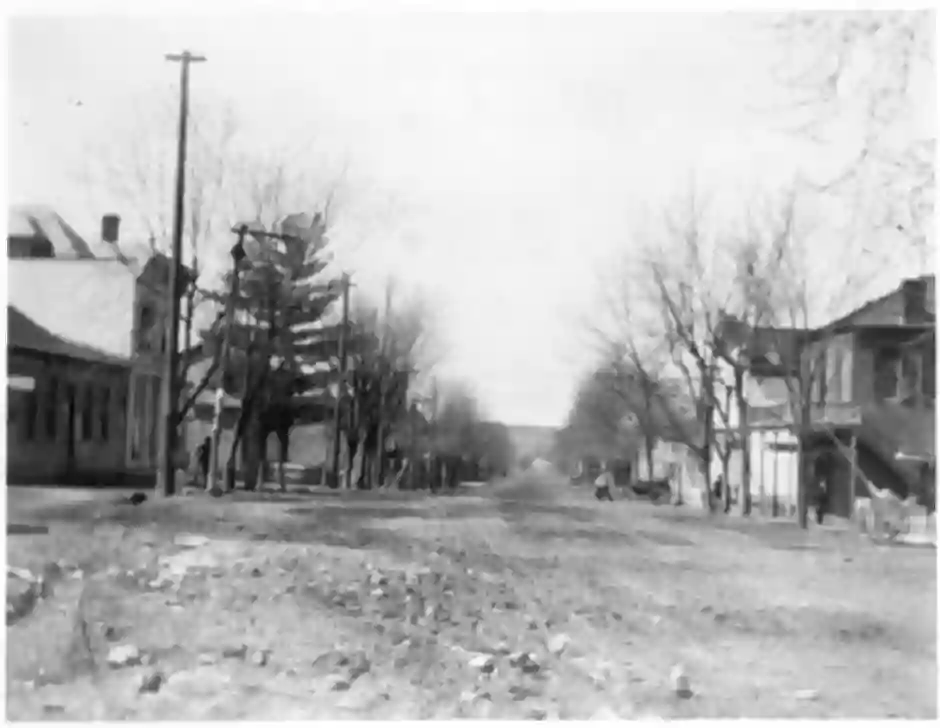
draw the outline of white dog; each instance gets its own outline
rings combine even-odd
[[[916,497],[910,496],[903,500],[887,489],[879,489],[867,482],[871,498],[860,497],[855,500],[855,512],[860,531],[865,532],[872,538],[879,540],[883,538],[889,541],[896,539],[900,534],[909,532],[912,512],[917,506]]]

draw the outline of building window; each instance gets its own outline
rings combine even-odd
[[[30,391],[25,393],[24,400],[24,436],[26,441],[35,441],[37,432],[37,423],[39,411],[38,401],[38,397],[35,387]]]
[[[906,398],[915,397],[921,394],[921,353],[917,351],[907,351],[902,354],[900,366],[901,370],[901,390],[900,395]]]
[[[852,402],[854,394],[853,391],[853,368],[854,350],[850,349],[843,352],[842,365],[842,373],[841,377],[842,383],[842,402]]]
[[[935,398],[935,383],[936,349],[932,341],[931,344],[925,347],[923,355],[923,367],[922,390],[924,396],[931,399]]]
[[[875,395],[877,399],[890,399],[898,396],[899,374],[899,352],[894,347],[886,347],[876,351],[874,361],[874,383]]]
[[[131,458],[136,462],[144,459],[145,424],[152,419],[153,415],[150,411],[147,401],[147,377],[141,375],[132,379],[134,390],[131,404],[132,408],[128,425],[131,429]]]
[[[58,380],[55,376],[49,378],[45,399],[45,432],[47,440],[55,442],[57,436],[58,414]]]
[[[101,390],[101,396],[99,406],[99,416],[100,436],[103,441],[107,442],[110,437],[110,391],[106,385]]]
[[[828,356],[826,366],[828,377],[826,392],[826,401],[834,403],[838,403],[842,401],[843,387],[842,381],[844,352],[836,341],[828,350]]]
[[[81,440],[88,441],[93,439],[93,421],[94,387],[89,383],[85,385],[81,403]]]
[[[150,462],[156,462],[158,455],[158,434],[160,427],[161,421],[159,417],[160,411],[160,379],[157,377],[148,377],[147,395],[151,405],[151,425],[149,429],[148,446],[148,450]]]
[[[128,386],[125,382],[120,385],[118,396],[118,410],[117,412],[120,423],[121,421],[126,426],[128,415]]]
[[[152,305],[144,304],[140,308],[138,327],[138,351],[145,352],[152,350],[152,342],[153,330],[156,323],[156,310]]]
[[[811,380],[809,396],[811,404],[823,404],[825,393],[825,370],[824,366],[819,366],[816,370],[810,373]]]

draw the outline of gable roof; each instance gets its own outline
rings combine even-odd
[[[925,305],[930,316],[935,316],[935,277],[931,274],[912,279],[907,279],[894,289],[883,295],[867,302],[831,322],[814,329],[795,328],[757,327],[751,331],[746,347],[752,372],[762,376],[778,376],[788,372],[798,371],[800,352],[807,343],[821,338],[829,333],[858,327],[879,326],[904,326],[905,304],[905,284],[916,281],[924,284],[926,296]]]
[[[88,345],[57,335],[40,325],[14,306],[7,305],[7,345],[9,349],[22,349],[91,362],[126,366],[130,366],[130,359],[117,356]]]
[[[79,260],[15,258],[8,261],[8,303],[55,336],[93,348],[119,358],[130,358],[132,351],[132,336],[134,309],[135,279],[125,266],[114,260],[83,259]]]
[[[56,258],[86,259],[95,257],[89,245],[63,218],[50,207],[41,205],[11,205],[8,210],[8,237],[28,237],[48,240],[53,247]]]
[[[905,283],[919,282],[924,284],[926,296],[925,304],[929,313],[935,314],[935,275],[925,275],[914,278],[903,280],[900,285],[883,295],[869,301],[830,323],[821,327],[824,331],[848,326],[893,325],[900,325],[904,323],[904,311]]]

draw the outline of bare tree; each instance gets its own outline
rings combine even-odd
[[[147,236],[150,252],[169,252],[171,241],[177,123],[176,92],[169,94],[158,94],[137,100],[129,125],[110,131],[108,138],[85,157],[88,164],[76,173],[93,206],[100,207],[105,200],[109,208],[123,215],[129,222],[130,234],[142,233]],[[196,101],[190,107],[184,230],[184,259],[195,275],[186,287],[181,365],[183,381],[193,360],[192,336],[197,307],[207,299],[198,291],[198,278],[207,253],[211,256],[213,241],[226,234],[234,215],[232,188],[237,184],[231,164],[238,141],[238,125],[231,106]],[[122,252],[134,257],[142,246],[124,241]]]
[[[710,481],[710,456],[713,451],[719,456],[724,484],[725,511],[730,509],[729,463],[735,440],[730,436],[732,385],[719,375],[718,342],[719,327],[730,302],[730,293],[724,268],[727,262],[722,256],[726,251],[721,245],[722,232],[710,221],[708,205],[693,185],[684,199],[663,214],[661,234],[648,248],[644,262],[652,287],[650,303],[657,306],[661,323],[662,343],[668,355],[668,364],[678,372],[691,400],[695,402],[707,425],[704,459],[706,479]],[[721,425],[720,437],[713,426],[714,421]]]
[[[812,254],[810,218],[800,208],[801,197],[794,188],[744,209],[741,221],[717,223],[711,209],[694,188],[637,236],[643,249],[607,288],[607,321],[600,336],[605,347],[619,349],[618,357],[650,392],[669,382],[668,397],[656,394],[664,422],[676,433],[684,434],[687,446],[699,456],[706,479],[710,480],[712,455],[717,456],[726,485],[730,484],[730,462],[734,450],[741,449],[740,481],[744,514],[750,513],[751,492],[749,411],[745,386],[752,362],[741,353],[751,351],[758,344],[787,352],[795,335],[808,332],[833,316],[852,288],[849,265],[835,271],[817,268],[819,257]],[[814,384],[823,372],[818,355],[808,355],[809,372],[788,373],[786,380],[790,395],[790,408],[802,428],[808,419]],[[695,412],[704,430],[688,427],[688,412]],[[816,351],[824,348],[824,332],[817,331]],[[730,489],[726,487],[724,507],[730,509]]]
[[[619,373],[614,367],[616,362],[610,361],[589,372],[578,385],[566,423],[567,442],[579,460],[588,457],[610,460],[619,459],[631,454],[635,446],[635,433],[627,426],[631,413],[627,398],[620,393],[628,388],[625,383],[619,381]]]
[[[750,373],[755,361],[772,359],[771,368],[786,385],[787,403],[780,415],[780,425],[792,425],[800,445],[798,503],[801,521],[805,524],[810,460],[801,447],[813,430],[831,431],[819,417],[818,407],[827,377],[825,354],[835,332],[833,324],[856,303],[852,296],[859,287],[861,270],[844,260],[837,266],[822,266],[813,251],[820,247],[816,226],[804,203],[807,198],[794,187],[746,210],[743,224],[731,247],[736,263],[731,283],[731,295],[717,338],[717,354],[733,374],[739,409],[739,424],[743,443],[750,439],[748,421],[749,404],[741,388],[744,376]]]
[[[348,454],[347,487],[351,486],[356,455],[360,454],[359,482],[362,488],[382,481],[386,435],[390,433],[397,440],[410,439],[406,429],[409,400],[414,401],[437,362],[435,324],[430,306],[418,291],[409,298],[396,299],[397,283],[390,279],[386,284],[386,305],[381,308],[362,298],[358,300],[350,316],[351,330],[349,354],[352,390],[347,404],[344,429]]]
[[[901,231],[924,268],[928,268],[934,207],[936,142],[934,45],[935,13],[925,10],[906,11],[794,12],[775,17],[769,24],[772,38],[781,46],[781,60],[776,70],[777,81],[792,96],[786,110],[794,121],[793,129],[800,137],[828,147],[838,138],[841,146],[857,138],[841,168],[810,184],[818,191],[843,196],[857,195],[855,217],[871,209],[874,228]]]

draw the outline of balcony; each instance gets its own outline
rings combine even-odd
[[[862,424],[863,418],[862,407],[849,403],[827,403],[812,405],[810,415],[811,422],[814,429],[827,427],[832,429],[856,427]],[[770,405],[749,407],[748,412],[749,424],[751,428],[762,429],[791,428],[797,423],[798,415],[793,412],[793,408],[788,402]]]

